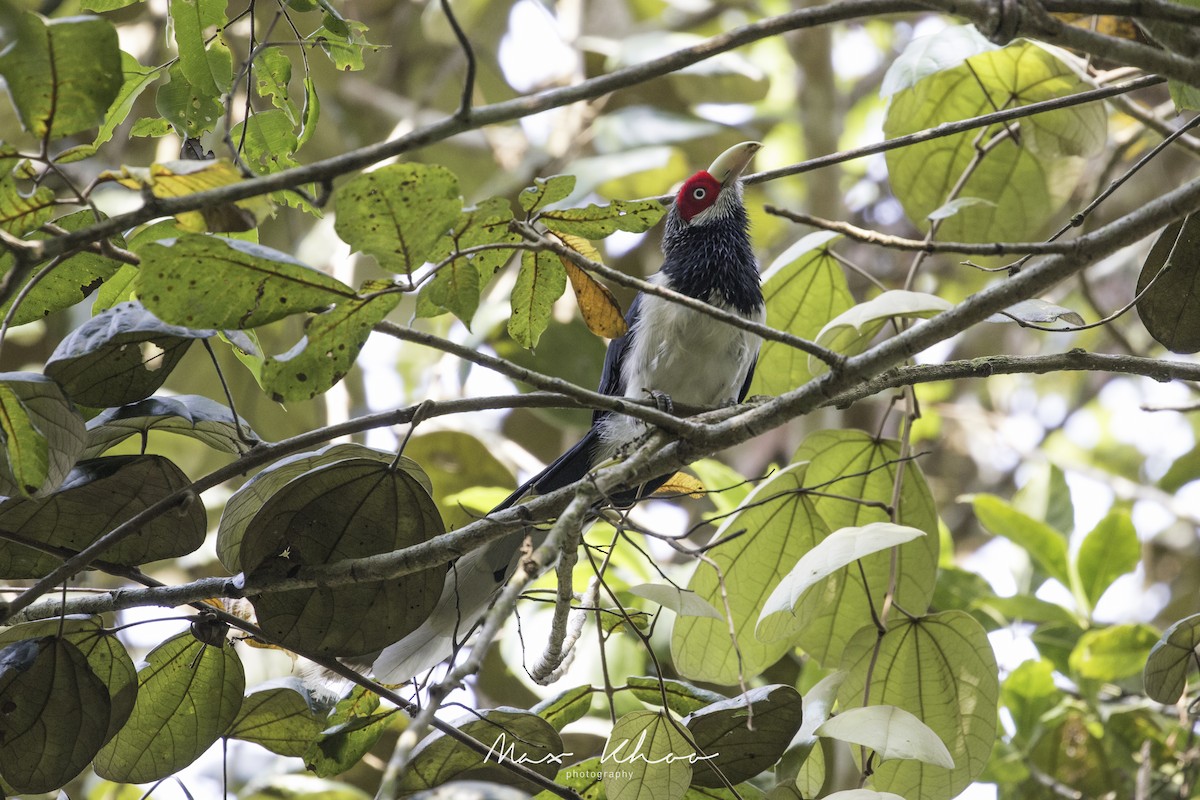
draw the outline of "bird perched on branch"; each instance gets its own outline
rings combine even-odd
[[[761,339],[756,335],[663,297],[639,292],[626,314],[628,331],[608,345],[599,392],[643,401],[649,397],[699,407],[730,405],[745,398],[754,370]],[[662,247],[664,256],[660,271],[650,278],[650,282],[756,322],[763,322],[764,310],[758,265],[753,253],[742,195],[741,175],[762,144],[747,141],[725,151],[707,168],[684,181],[666,218]],[[463,639],[513,571],[523,533],[500,539],[459,559],[449,573],[439,605],[422,626],[383,651],[372,667],[376,678],[399,683],[425,671],[452,654],[455,641]],[[546,494],[582,479],[591,469],[612,459],[647,431],[644,423],[612,411],[595,411],[591,428],[581,441],[515,491],[492,512],[506,509],[532,492]],[[663,475],[613,499],[621,505],[648,496],[669,478]]]

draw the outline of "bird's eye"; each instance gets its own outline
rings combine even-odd
[[[703,200],[707,195],[707,190],[703,187],[696,187],[692,192],[693,199],[698,200]]]

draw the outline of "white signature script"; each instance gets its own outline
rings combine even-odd
[[[720,754],[714,753],[709,755],[668,753],[652,758],[642,751],[645,744],[646,731],[642,731],[636,739],[625,739],[617,742],[610,751],[608,744],[600,758],[601,763],[627,764],[640,761],[649,765],[686,761],[690,764],[713,759]],[[564,759],[574,755],[574,752],[551,753],[540,755],[531,755],[526,752],[516,753],[516,743],[509,741],[506,734],[502,732],[496,738],[484,758],[484,762],[493,761],[500,763],[508,762],[525,765],[555,764],[564,766]]]

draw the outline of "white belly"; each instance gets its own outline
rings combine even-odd
[[[761,343],[760,337],[673,302],[646,294],[642,298],[631,349],[625,353],[622,370],[626,398],[648,400],[651,391],[665,393],[677,404],[702,407],[728,405],[736,401]],[[645,431],[643,425],[627,417],[612,417],[605,426],[604,439],[612,447],[632,440]],[[766,315],[761,310],[747,317],[761,323]]]

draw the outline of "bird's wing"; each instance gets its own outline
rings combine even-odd
[[[756,353],[751,362],[742,386],[739,391],[738,398],[739,403],[745,400],[750,388],[755,373],[758,357]]]
[[[624,357],[630,344],[630,339],[640,314],[642,296],[640,292],[635,297],[626,313],[627,332],[610,342],[607,349],[598,390],[599,393],[619,397],[624,395],[625,387],[623,372]],[[593,413],[593,426],[603,419],[609,412],[598,410]]]

